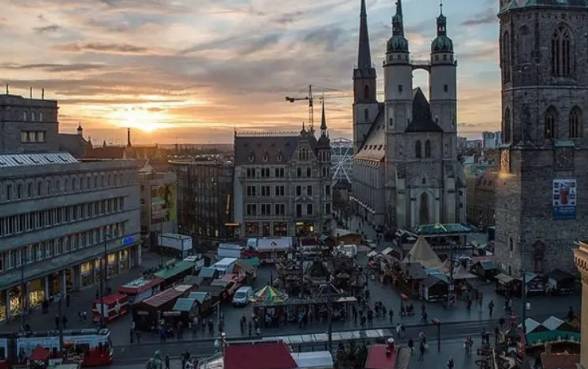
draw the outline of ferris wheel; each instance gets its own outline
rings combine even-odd
[[[344,138],[337,138],[331,141],[331,149],[332,181],[334,185],[340,182],[352,184],[352,179],[353,145],[352,139]]]

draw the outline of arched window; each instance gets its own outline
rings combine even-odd
[[[560,25],[555,31],[552,37],[551,55],[552,75],[556,77],[568,77],[572,75],[573,63],[572,57],[573,55],[573,48],[571,32],[565,25]]]
[[[421,154],[422,149],[421,145],[421,141],[417,141],[415,144],[415,157],[420,159],[422,156],[422,152]]]
[[[370,98],[370,90],[368,85],[365,85],[364,88],[364,98],[365,100],[369,100]]]
[[[511,118],[510,109],[506,108],[504,115],[503,124],[503,143],[507,144],[511,142],[512,136],[512,129]]]
[[[431,158],[431,144],[430,140],[427,140],[425,143],[425,158]]]
[[[570,113],[569,122],[569,138],[577,138],[582,137],[583,133],[582,130],[583,125],[582,124],[582,116],[581,111],[578,107],[574,107]]]
[[[555,109],[556,108],[550,107],[547,111],[545,115],[544,128],[544,138],[547,139],[552,139],[556,137],[556,134],[555,129],[556,131],[557,113]]]
[[[505,32],[502,39],[502,57],[503,61],[502,65],[504,82],[510,82],[511,76],[511,55],[510,36],[509,32]]]
[[[430,224],[429,207],[429,201],[427,193],[422,193],[420,197],[419,220],[419,224],[423,225]]]

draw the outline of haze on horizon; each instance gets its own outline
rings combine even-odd
[[[0,0],[3,11],[0,18],[0,83],[9,84],[11,93],[29,96],[29,87],[33,87],[35,97],[40,97],[40,89],[45,88],[45,98],[59,100],[61,131],[73,132],[80,122],[94,143],[104,141],[122,143],[125,139],[124,127],[134,127],[133,141],[140,143],[231,143],[234,129],[265,129],[298,130],[308,118],[306,103],[287,104],[284,96],[304,96],[310,82],[315,86],[315,92],[326,96],[327,116],[331,137],[351,137],[352,69],[356,65],[360,0],[299,0],[294,2],[270,0]],[[454,41],[458,64],[459,120],[460,135],[473,136],[485,130],[498,130],[500,118],[500,89],[497,36],[497,0],[444,0],[444,13],[448,18],[448,34]],[[404,18],[413,59],[427,59],[435,32],[435,19],[439,13],[439,0],[403,0]],[[367,0],[372,59],[377,68],[380,95],[382,90],[382,64],[386,42],[390,35],[395,0]],[[426,72],[416,72],[417,83],[428,90]]]

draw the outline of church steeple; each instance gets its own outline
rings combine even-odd
[[[357,68],[363,70],[372,69],[371,55],[367,19],[367,14],[365,0],[361,0],[360,24],[359,37],[359,47]]]
[[[389,40],[387,44],[387,54],[396,53],[402,53],[407,54],[409,50],[408,40],[405,38],[404,33],[403,19],[402,4],[401,0],[396,1],[396,13],[393,17],[392,21],[393,31],[393,35]]]
[[[327,128],[325,112],[325,105],[324,100],[323,98],[322,107],[322,108],[321,127],[320,125],[321,132],[321,136],[325,135],[326,137],[327,132]]]
[[[453,43],[451,39],[447,35],[447,19],[443,13],[443,4],[441,1],[440,6],[440,14],[437,19],[437,36],[432,43],[431,50],[432,54],[440,53],[445,54],[453,54]]]
[[[398,36],[404,36],[403,17],[402,7],[402,3],[401,0],[397,0],[396,5],[396,13],[394,17],[393,18],[393,35]]]

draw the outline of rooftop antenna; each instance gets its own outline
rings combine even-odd
[[[440,14],[443,15],[443,0],[440,0]]]

